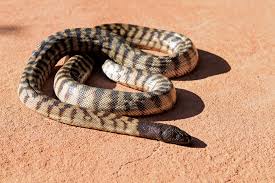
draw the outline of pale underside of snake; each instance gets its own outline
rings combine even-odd
[[[126,24],[105,24],[91,28],[79,28],[67,29],[61,32],[57,32],[41,42],[40,46],[32,54],[22,74],[18,90],[20,100],[29,108],[36,111],[45,116],[63,123],[75,126],[129,135],[157,140],[182,145],[188,145],[191,141],[191,136],[182,130],[174,126],[165,124],[143,122],[131,117],[124,116],[124,115],[135,116],[153,114],[162,112],[172,108],[176,101],[176,92],[174,86],[168,78],[180,76],[185,74],[193,70],[197,64],[198,60],[198,54],[197,50],[190,39],[179,33],[134,25]],[[100,52],[105,54],[110,58],[101,66],[104,72],[110,79],[144,92],[125,92],[107,89],[90,87],[82,84],[88,77],[96,60],[92,60],[91,56]],[[59,60],[66,55],[73,55],[59,71],[55,77],[54,86],[55,93],[60,100],[51,97],[44,93],[42,89],[51,72]],[[140,49],[160,51],[168,54],[168,56],[157,56],[143,51]]]

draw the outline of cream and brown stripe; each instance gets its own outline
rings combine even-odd
[[[130,117],[122,116],[123,115],[144,115],[162,112],[171,108],[174,104],[176,100],[176,93],[173,85],[168,78],[184,75],[194,69],[198,61],[198,52],[190,39],[178,33],[162,30],[126,24],[106,24],[90,28],[81,28],[67,29],[61,32],[58,32],[50,36],[42,42],[38,49],[34,51],[22,75],[18,89],[20,100],[28,107],[52,119],[71,125],[88,128],[159,140],[169,143],[184,145],[191,143],[191,136],[177,127],[169,125],[157,123],[146,123]],[[85,81],[90,74],[93,66],[93,61],[90,55],[96,54],[103,51],[110,59],[106,60],[102,67],[104,72],[109,78],[126,85],[146,92],[134,93],[89,87],[81,83]],[[43,93],[41,89],[43,85],[48,78],[53,68],[60,59],[67,55],[74,55],[64,65],[57,74],[55,78],[54,88],[56,93],[60,100],[52,98]],[[168,56],[157,56],[145,52],[140,49],[146,49],[160,51],[168,54]]]
[[[140,93],[124,92],[120,91],[100,88],[90,87],[81,83],[85,81],[91,72],[93,65],[93,60],[86,55],[75,55],[68,60],[55,75],[54,88],[56,96],[63,102],[64,102],[86,108],[90,108],[96,111],[102,111],[115,113],[119,115],[137,116],[144,115],[155,114],[169,109],[176,103],[176,92],[174,86],[168,78],[160,74],[150,73],[144,70],[136,69],[125,67],[110,60],[106,60],[102,67],[105,74],[112,80],[133,88],[141,90],[146,92]]]

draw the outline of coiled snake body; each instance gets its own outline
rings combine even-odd
[[[126,24],[106,24],[90,28],[81,28],[67,29],[62,32],[58,32],[50,36],[42,42],[38,49],[33,52],[22,74],[18,90],[20,100],[28,107],[50,118],[66,124],[82,127],[153,139],[160,140],[165,142],[183,145],[189,144],[191,140],[191,136],[175,126],[157,123],[152,123],[142,122],[135,118],[123,116],[124,115],[134,116],[152,114],[162,112],[171,108],[174,104],[176,100],[176,92],[174,87],[168,78],[184,75],[194,69],[198,61],[198,52],[190,39],[178,33],[162,30]],[[102,67],[106,75],[111,79],[136,89],[144,91],[135,93],[89,87],[81,83],[85,81],[89,75],[93,66],[93,59],[89,56],[100,51],[104,53],[112,60],[106,60]],[[56,94],[60,100],[48,96],[42,92],[42,87],[59,59],[67,55],[73,55],[58,72],[55,77],[54,88]],[[156,56],[152,54],[144,52],[139,48],[165,52],[169,56]]]

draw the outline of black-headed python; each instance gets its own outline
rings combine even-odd
[[[176,92],[174,87],[168,78],[180,76],[185,74],[193,70],[197,64],[198,60],[198,54],[197,50],[190,39],[178,33],[174,32],[126,24],[106,24],[90,28],[80,28],[68,29],[51,35],[41,43],[37,50],[34,50],[21,77],[18,91],[20,99],[27,107],[38,112],[43,115],[63,123],[76,126],[129,135],[158,140],[181,145],[188,145],[191,141],[192,137],[182,130],[174,126],[165,124],[142,122],[137,119],[124,116],[125,115],[135,116],[152,114],[162,112],[172,108],[176,101]],[[110,79],[144,92],[125,92],[107,89],[89,87],[81,83],[85,81],[89,75],[92,69],[94,61],[90,56],[99,52],[104,52],[110,59],[106,60],[102,67],[103,70]],[[63,66],[58,72],[54,81],[54,89],[57,96],[60,100],[50,97],[43,93],[42,87],[56,64],[60,59],[67,55],[73,55]],[[157,56],[140,50],[154,50],[166,53],[169,56]]]

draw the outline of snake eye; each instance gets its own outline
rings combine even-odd
[[[181,139],[182,135],[178,134],[176,135],[176,139]]]

